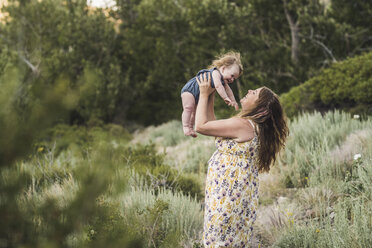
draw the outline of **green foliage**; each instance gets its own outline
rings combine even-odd
[[[103,207],[96,212],[95,217],[87,227],[87,232],[88,238],[87,243],[87,247],[143,247],[143,241],[138,235],[137,237],[132,233],[128,233],[128,229],[130,228],[130,224],[125,222],[120,210],[120,205],[109,202],[102,199],[98,199],[98,204]]]
[[[372,3],[368,1],[358,0],[351,3],[345,0],[338,0],[332,2],[332,6],[331,13],[332,17],[338,20],[342,20],[345,22],[353,24],[356,27],[361,27],[369,29],[370,27],[369,23],[372,21],[371,16],[371,11]],[[354,15],[354,13],[359,13],[359,15]],[[366,33],[369,31],[365,31]]]
[[[281,98],[282,103],[288,116],[293,116],[297,114],[301,111],[307,111],[315,109],[324,110],[337,108],[349,111],[355,114],[371,114],[370,109],[372,105],[372,93],[370,85],[372,85],[372,79],[370,71],[372,64],[372,53],[367,53],[335,64],[329,68],[324,70],[317,76],[309,80],[302,85],[292,88],[289,92],[282,95]]]
[[[123,156],[130,161],[130,167],[134,169],[134,171],[140,175],[145,177],[148,185],[155,189],[158,189],[158,187],[167,188],[181,191],[192,196],[198,197],[198,199],[202,199],[203,196],[201,186],[197,179],[191,175],[180,173],[175,169],[164,163],[164,154],[157,154],[154,144],[151,145],[138,146],[134,148],[129,148],[123,152]]]
[[[56,85],[60,79],[70,82],[68,87],[78,92],[81,96],[78,102],[64,120],[73,123],[84,123],[93,118],[98,118],[105,121],[117,119],[117,123],[123,121],[122,111],[126,109],[126,104],[132,96],[127,89],[128,82],[123,74],[124,69],[120,66],[118,57],[112,55],[119,45],[113,23],[109,20],[101,9],[89,10],[84,0],[72,1],[53,0],[33,1],[21,1],[11,0],[2,10],[10,15],[3,29],[3,35],[7,38],[1,41],[1,56],[5,58],[0,62],[0,65],[12,64],[24,69],[25,76],[19,80],[22,85],[29,85],[36,80],[41,81],[46,85]],[[23,100],[32,105],[33,100],[27,96]],[[16,53],[19,58],[16,62],[12,53]],[[28,92],[27,88],[23,91]]]
[[[90,126],[79,126],[75,125],[71,126],[64,124],[58,124],[51,128],[45,130],[34,144],[36,149],[43,147],[54,148],[53,152],[57,155],[68,148],[79,147],[78,149],[81,150],[88,149],[93,143],[107,143],[115,148],[126,146],[127,142],[131,139],[131,136],[127,130],[121,126],[116,124],[106,124],[94,123],[90,120]]]
[[[124,214],[126,218],[126,222],[138,224],[133,230],[146,235],[146,243],[161,242],[163,246],[168,237],[171,241],[174,235],[179,236],[175,247],[180,246],[180,242],[186,242],[193,239],[199,238],[199,233],[202,227],[203,215],[200,205],[195,199],[180,193],[174,193],[170,190],[162,188],[156,190],[149,188],[137,174],[133,175],[129,182],[129,191],[121,196],[120,200]],[[153,233],[161,234],[156,236]]]
[[[3,133],[6,134],[0,142],[2,148],[1,153],[0,165],[6,164],[10,165],[17,157],[26,155],[30,150],[33,139],[42,132],[44,128],[48,127],[59,119],[64,118],[69,110],[76,106],[76,100],[79,98],[76,92],[68,88],[69,81],[65,80],[60,80],[53,86],[46,85],[42,82],[35,80],[32,85],[24,86],[22,83],[22,77],[26,76],[24,72],[14,67],[8,67],[4,73],[0,78],[2,89],[0,95],[0,102],[3,107],[0,113],[0,126]],[[23,98],[24,94],[33,101],[25,103]],[[22,123],[27,123],[27,126],[23,126]]]
[[[287,231],[272,247],[318,247],[369,247],[372,241],[370,233],[371,231],[371,222],[372,212],[371,205],[359,199],[353,199],[354,202],[340,203],[336,205],[333,215],[326,217],[321,224],[317,223],[314,221],[306,226],[298,226]]]
[[[10,166],[1,168],[1,194],[3,201],[1,207],[3,226],[0,232],[2,239],[10,246],[23,246],[70,247],[165,247],[200,246],[200,233],[202,229],[203,212],[199,202],[203,199],[197,173],[181,173],[164,161],[168,155],[158,151],[155,144],[133,145],[128,141],[131,137],[122,126],[108,124],[92,119],[87,127],[60,125],[36,134],[36,144],[27,150],[26,155],[31,151],[31,156],[25,157]],[[371,143],[370,119],[363,121],[352,119],[345,113],[331,112],[323,116],[319,114],[305,114],[290,123],[291,136],[278,164],[282,179],[287,181],[287,186],[304,187],[303,191],[298,191],[298,203],[310,208],[314,214],[285,227],[273,247],[326,247],[333,246],[362,247],[370,243],[371,217]],[[177,150],[179,146],[194,144],[203,154],[212,143],[201,137],[186,140],[180,136],[169,148]],[[155,140],[180,127],[178,122],[159,127]],[[360,153],[361,157],[353,161],[354,153]],[[264,200],[267,205],[273,202],[268,199]],[[58,143],[66,144],[59,147]]]
[[[65,247],[101,247],[105,246],[116,247],[177,247],[181,241],[186,242],[191,237],[195,237],[195,230],[200,228],[201,212],[199,203],[190,197],[191,192],[200,191],[200,187],[194,188],[191,176],[175,175],[176,171],[163,164],[163,156],[156,154],[153,146],[139,146],[132,148],[124,145],[127,141],[127,133],[121,128],[113,124],[100,127],[95,126],[90,128],[72,126],[70,131],[64,124],[48,130],[50,135],[45,135],[39,139],[34,154],[9,168],[1,170],[1,174],[2,214],[3,226],[0,233],[3,241],[11,246],[26,245],[35,246],[44,245],[48,247],[60,246]],[[143,186],[146,193],[150,194],[153,202],[147,205],[138,218],[127,221],[132,215],[127,212],[118,204],[121,197],[135,198],[126,187],[132,170],[139,169],[138,167],[148,168],[144,177],[151,179],[172,176],[167,192],[160,184],[155,189],[149,184]],[[63,141],[70,144],[56,152],[58,142]],[[189,196],[178,193],[176,189],[187,192]],[[125,134],[114,138],[114,134]],[[178,215],[183,207],[182,215]],[[152,235],[148,236],[150,230]],[[80,139],[86,136],[85,140]],[[113,139],[118,143],[113,143]],[[180,178],[180,183],[176,182]]]
[[[64,118],[67,111],[76,104],[76,100],[69,98],[77,94],[68,88],[68,81],[60,80],[54,85],[46,85],[36,79],[29,92],[29,97],[35,100],[32,104],[28,104],[26,109],[19,108],[18,95],[24,89],[20,79],[24,76],[22,71],[9,67],[2,77],[2,90],[0,96],[0,101],[4,107],[0,112],[1,134],[2,138],[1,142],[0,181],[1,214],[2,225],[0,231],[1,245],[8,247],[101,247],[110,243],[112,247],[142,247],[138,237],[130,235],[128,226],[122,224],[120,217],[115,214],[114,207],[108,207],[95,201],[104,194],[113,195],[125,189],[125,175],[117,176],[114,169],[118,167],[118,161],[119,154],[114,153],[122,148],[123,143],[127,143],[130,136],[122,127],[112,124],[101,127],[92,127],[88,129],[83,127],[72,127],[70,131],[66,125],[60,125],[53,129],[49,129],[53,124]],[[94,240],[87,240],[88,225],[93,225],[95,229],[100,231]],[[64,139],[65,144],[61,147],[55,144]],[[108,214],[115,215],[113,220]]]
[[[371,4],[367,1],[286,1],[288,14],[299,28],[298,62],[291,57],[292,48],[291,29],[281,1],[255,0],[251,1],[203,0],[158,1],[150,0],[117,0],[117,8],[109,11],[109,19],[105,10],[88,8],[86,0],[8,0],[8,5],[0,10],[9,15],[0,22],[0,150],[0,247],[203,247],[199,240],[202,227],[203,215],[200,203],[203,197],[201,182],[205,179],[206,163],[214,149],[212,138],[189,139],[183,136],[180,122],[174,121],[158,127],[145,140],[156,144],[132,146],[132,136],[120,125],[130,120],[146,124],[156,124],[181,117],[180,89],[197,71],[209,65],[215,55],[232,49],[241,52],[245,71],[233,88],[237,99],[248,89],[265,85],[282,94],[301,82],[307,82],[281,97],[290,117],[303,110],[342,108],[356,114],[366,113],[371,106],[371,53],[356,57],[372,47],[370,36]],[[278,165],[282,182],[294,191],[298,189],[298,205],[313,214],[301,216],[277,241],[274,247],[368,247],[371,243],[371,136],[370,119],[352,120],[348,114],[328,113],[323,116],[317,113],[301,115],[290,124],[291,135]],[[216,108],[218,116],[230,116],[232,111],[217,97]],[[318,71],[348,57],[354,57],[320,72]],[[266,205],[277,200],[265,198]],[[352,160],[355,153],[361,154],[361,158]]]
[[[201,69],[207,67],[218,54],[231,50],[240,51],[245,70],[238,82],[231,86],[238,100],[247,90],[265,85],[280,94],[318,74],[319,69],[327,67],[333,63],[371,50],[369,22],[370,4],[360,0],[352,4],[341,1],[303,1],[293,0],[273,2],[266,0],[240,1],[216,0],[181,0],[177,1],[157,0],[116,1],[116,7],[108,10],[90,8],[85,0],[68,1],[60,0],[24,1],[10,0],[1,10],[8,15],[1,24],[0,49],[0,74],[11,64],[23,72],[20,82],[23,86],[21,103],[26,107],[36,100],[29,96],[29,87],[36,80],[48,85],[55,85],[60,80],[69,81],[68,88],[75,90],[80,97],[64,119],[67,123],[84,124],[91,119],[99,119],[107,123],[113,122],[122,124],[128,121],[136,121],[146,125],[163,123],[168,120],[179,119],[182,111],[180,91],[183,85]],[[221,99],[217,98],[216,111],[218,116],[230,117],[232,112]],[[360,93],[357,98],[365,98],[370,93]]]
[[[71,169],[77,165],[69,160],[57,163],[53,160],[53,156],[61,158],[67,153],[71,153],[75,156],[89,159],[88,155],[93,147],[97,147],[106,146],[110,151],[113,160],[128,165],[128,169],[132,168],[141,175],[145,176],[147,184],[151,185],[153,188],[164,187],[196,196],[200,199],[203,197],[201,186],[197,178],[189,174],[181,173],[175,169],[166,164],[164,160],[164,154],[158,154],[154,144],[131,146],[127,144],[131,137],[127,131],[121,126],[113,124],[109,124],[98,126],[87,127],[81,126],[69,126],[61,124],[50,129],[46,130],[35,145],[35,151],[38,155],[32,157],[31,163],[37,163],[41,165],[39,173],[50,179],[51,176],[58,178],[66,176],[66,166]],[[48,169],[52,167],[52,172]],[[61,167],[62,163],[65,168]],[[38,174],[38,178],[42,176]]]
[[[372,147],[369,141],[372,136],[371,123],[369,119],[363,121],[351,119],[347,113],[329,112],[322,116],[318,113],[312,114],[304,114],[300,116],[290,124],[291,133],[284,153],[279,163],[282,179],[289,186],[289,181],[293,183],[298,189],[296,194],[295,201],[302,210],[302,216],[290,227],[283,230],[272,247],[368,247],[371,243],[372,217],[371,178],[372,168],[371,151]]]
[[[358,120],[350,118],[348,114],[340,112],[328,112],[323,117],[320,113],[308,114],[304,114],[290,123],[290,135],[280,161],[283,176],[283,180],[287,186],[303,187],[310,183],[310,185],[328,181],[330,176],[335,179],[342,180],[350,169],[350,160],[354,154],[361,153],[368,148],[365,144],[371,135],[369,128],[371,124],[369,120],[362,122]],[[353,143],[349,145],[344,144],[345,140]]]

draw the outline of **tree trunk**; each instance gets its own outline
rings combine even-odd
[[[239,79],[236,79],[236,83],[238,91],[238,94],[239,100],[242,99],[242,95],[241,86]]]
[[[296,64],[298,63],[299,49],[299,24],[298,19],[296,22],[294,19],[290,14],[287,8],[287,4],[286,0],[283,0],[284,11],[290,28],[291,34],[291,58],[293,63]]]

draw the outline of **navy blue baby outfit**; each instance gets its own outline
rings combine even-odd
[[[195,99],[195,103],[197,104],[199,100],[200,91],[199,86],[196,80],[196,77],[199,77],[202,73],[209,72],[207,76],[211,76],[213,71],[216,70],[217,70],[217,68],[213,68],[211,69],[204,69],[198,72],[196,76],[189,80],[182,89],[181,91],[181,95],[184,92],[189,92],[193,95]],[[211,80],[211,84],[212,88],[215,88],[213,78],[212,76]],[[221,79],[222,85],[226,84],[224,83],[222,75],[221,74]]]

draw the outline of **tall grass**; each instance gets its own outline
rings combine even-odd
[[[369,134],[364,137],[360,137],[363,143],[367,142],[371,137],[371,130],[372,120],[361,121],[351,118],[349,114],[341,112],[328,112],[323,116],[318,112],[311,114],[307,113],[292,121],[289,126],[290,130],[290,136],[286,145],[286,148],[279,163],[283,175],[290,179],[290,183],[296,187],[306,186],[310,181],[316,183],[327,181],[330,176],[340,179],[344,178],[347,168],[345,168],[346,164],[338,163],[334,153],[332,153],[332,149],[342,145],[348,135],[366,129]],[[362,153],[362,147],[355,147],[355,152]]]
[[[125,217],[128,222],[133,222],[141,223],[141,227],[136,230],[140,231],[144,235],[158,226],[161,232],[168,233],[175,233],[179,234],[183,242],[188,242],[200,238],[200,232],[202,228],[203,216],[203,212],[200,204],[197,199],[179,192],[175,193],[168,189],[160,188],[156,189],[150,188],[142,181],[144,180],[133,174],[137,178],[134,182],[132,178],[129,183],[128,191],[117,198],[121,205],[121,208]],[[161,202],[167,206],[162,213],[158,223],[151,223],[152,225],[148,226],[146,213],[159,202]]]
[[[291,181],[291,186],[299,187],[293,202],[299,206],[298,218],[290,228],[285,228],[272,247],[372,247],[372,199],[371,195],[372,185],[372,121],[368,119],[363,121],[352,119],[347,113],[330,112],[322,116],[318,114],[305,114],[290,124],[291,136],[278,167],[282,172],[281,176],[284,182],[289,177]]]
[[[371,247],[372,242],[371,229],[371,222],[372,210],[371,205],[359,199],[354,199],[351,201],[339,202],[334,209],[333,215],[320,221],[312,221],[306,225],[296,225],[288,230],[285,234],[280,237],[273,247],[315,247],[313,248],[337,247],[344,248],[348,247],[352,248],[361,247]]]

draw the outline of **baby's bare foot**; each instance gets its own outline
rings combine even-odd
[[[184,128],[183,131],[184,131],[184,135],[186,136],[190,136],[196,138],[194,137],[198,137],[197,136],[194,130],[190,128]]]
[[[192,132],[191,135],[194,139],[195,138],[197,137],[197,133],[193,130],[190,131]]]

